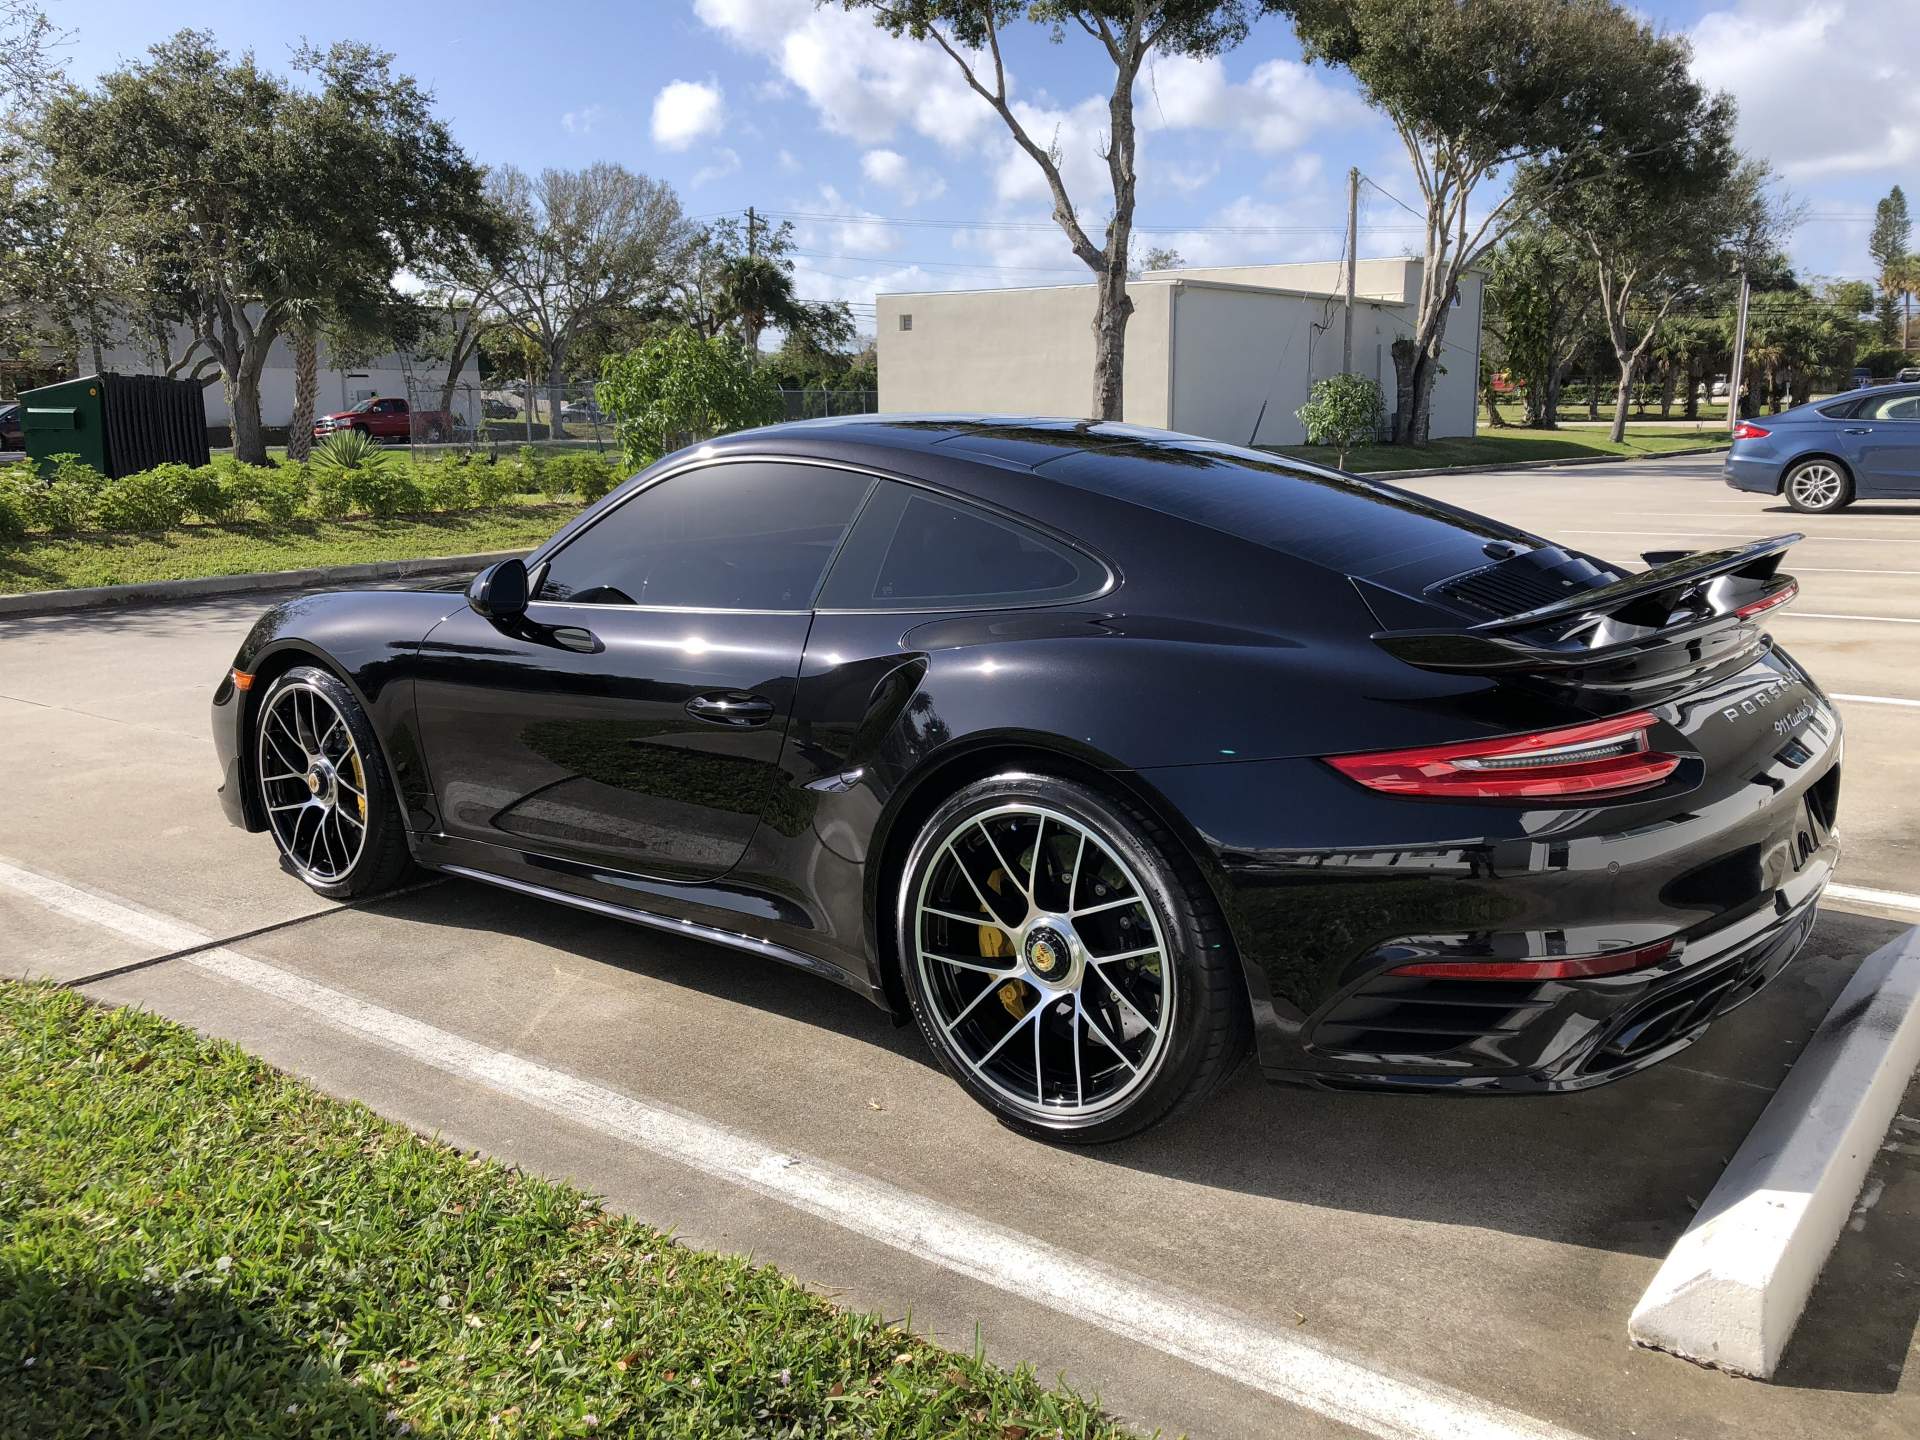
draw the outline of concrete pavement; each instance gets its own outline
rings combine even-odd
[[[1266,1348],[1247,1357],[1247,1380],[1269,1361],[1310,1388],[1314,1353],[1383,1377],[1419,1402],[1401,1434],[1464,1434],[1460,1396],[1577,1436],[1908,1436],[1920,1430],[1920,1091],[1911,1091],[1867,1187],[1874,1197],[1836,1251],[1776,1385],[1760,1387],[1627,1346],[1625,1315],[1860,958],[1919,915],[1828,912],[1803,958],[1773,987],[1676,1062],[1607,1090],[1547,1101],[1486,1103],[1279,1091],[1245,1072],[1203,1113],[1141,1139],[1089,1153],[1047,1149],[1000,1130],[933,1067],[915,1035],[838,989],[772,965],[453,880],[354,909],[321,902],[275,866],[269,841],[227,828],[215,803],[205,704],[260,599],[0,622],[0,734],[11,762],[0,798],[0,858],[200,932],[292,982],[270,992],[176,959],[91,984],[89,994],[170,1014],[423,1129],[581,1183],[696,1243],[753,1251],[849,1303],[906,1315],[947,1341],[1059,1371],[1141,1425],[1222,1437],[1391,1433],[1269,1384],[1242,1384],[1154,1335],[1134,1335],[874,1238],[874,1226],[826,1218],[535,1104],[504,1069],[493,1083],[441,1064],[434,1045],[480,1047],[923,1199],[958,1226],[987,1226],[1131,1279],[1149,1299],[1171,1292],[1242,1319]],[[1416,481],[1412,486],[1610,554],[1796,528],[1821,537],[1795,554],[1805,611],[1920,617],[1920,514],[1795,517],[1722,488],[1712,460]],[[1920,699],[1920,626],[1791,618],[1778,632],[1831,688],[1874,698],[1850,703],[1842,881],[1900,892],[1920,890],[1912,855],[1920,812],[1910,754],[1920,713],[1881,700]],[[0,967],[73,979],[186,947],[140,940],[0,887]],[[298,1002],[302,985],[349,997],[407,1022],[383,1033],[345,1028]]]

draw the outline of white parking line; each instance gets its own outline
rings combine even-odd
[[[221,947],[180,961],[263,994],[447,1074],[479,1082],[511,1097],[713,1177],[747,1188],[879,1243],[1168,1354],[1327,1418],[1386,1440],[1577,1440],[1576,1434],[1438,1384],[1376,1365],[1147,1279],[1082,1257],[880,1180],[802,1154],[780,1151],[742,1132],[633,1097],[460,1036]],[[178,949],[212,941],[170,919],[0,860],[0,883],[52,909],[134,939]]]
[[[1872,696],[1837,692],[1831,692],[1831,698],[1852,703],[1880,705],[1897,707],[1920,708],[1920,699]]]
[[[1555,533],[1563,534],[1614,535],[1671,540],[1677,536],[1704,536],[1749,541],[1762,538],[1770,538],[1768,534],[1700,530],[1680,527],[1659,531],[1628,529],[1592,529],[1555,526]],[[1899,539],[1886,537],[1807,535],[1801,544],[1830,543],[1850,544],[1873,543],[1904,545],[1920,545],[1920,534],[1912,539]],[[1777,529],[1769,533],[1783,533]]]
[[[1876,905],[1885,908],[1902,910],[1920,914],[1920,895],[1872,888],[1831,883],[1826,887],[1825,895],[1832,898]]]
[[[1796,575],[1826,573],[1850,574],[1859,575],[1900,576],[1906,577],[1920,576],[1920,570],[1901,570],[1887,569],[1814,567],[1794,565],[1791,572]]]
[[[1843,621],[1910,624],[1920,625],[1920,618],[1892,617],[1857,614],[1839,614],[1786,609],[1778,612],[1774,619],[1789,619]]]

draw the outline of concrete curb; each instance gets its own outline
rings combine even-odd
[[[375,562],[277,572],[266,572],[0,595],[0,616],[26,615],[136,603],[148,603],[286,589],[320,588],[371,580],[384,580],[476,570],[497,561],[526,554],[524,550]]]
[[[1856,972],[1636,1306],[1628,1326],[1633,1342],[1761,1380],[1772,1375],[1848,1214],[1920,1056],[1920,926],[1871,954]]]
[[[1726,444],[1660,452],[1641,456],[1615,455],[1591,456],[1517,462],[1487,466],[1466,465],[1403,470],[1364,472],[1364,478],[1389,482],[1399,479],[1469,474],[1475,475],[1520,472],[1578,466],[1616,464],[1722,453],[1729,448]]]

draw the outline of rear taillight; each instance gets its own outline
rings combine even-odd
[[[1424,962],[1396,967],[1386,973],[1394,976],[1408,977],[1534,982],[1591,978],[1630,972],[1655,966],[1674,952],[1676,943],[1671,939],[1636,948],[1593,955],[1522,961],[1458,961]]]
[[[1771,433],[1768,429],[1748,422],[1740,422],[1732,432],[1732,439],[1737,440],[1766,438]]]
[[[1736,616],[1744,619],[1772,610],[1789,602],[1797,596],[1798,590],[1797,580],[1789,580],[1787,584],[1777,591],[1737,608],[1735,612]]]
[[[1666,779],[1679,765],[1680,757],[1651,749],[1649,732],[1657,717],[1640,712],[1591,723],[1517,735],[1402,750],[1327,757],[1327,763],[1356,782],[1384,793],[1460,798],[1601,797],[1647,788]]]

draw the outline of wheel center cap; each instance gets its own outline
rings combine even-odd
[[[1035,975],[1046,981],[1058,981],[1068,974],[1072,965],[1072,952],[1068,939],[1052,926],[1042,925],[1031,930],[1025,940],[1025,960]]]
[[[317,771],[309,771],[306,777],[306,783],[309,790],[312,794],[318,795],[321,787],[321,779]]]

